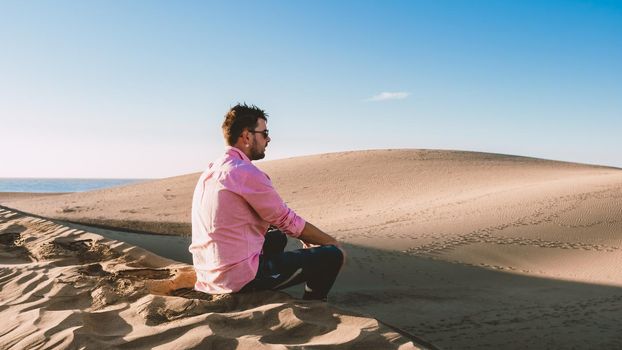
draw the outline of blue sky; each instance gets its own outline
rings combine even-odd
[[[240,100],[267,109],[272,140],[266,159],[348,150],[390,148],[430,148],[484,151],[608,165],[622,166],[622,1],[314,1],[0,1],[0,147],[3,151],[0,177],[164,177],[199,171],[224,148],[219,126],[226,110]]]

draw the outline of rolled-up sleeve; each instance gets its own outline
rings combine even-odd
[[[304,219],[299,216],[290,208],[286,205],[274,188],[271,181],[266,174],[257,169],[243,172],[243,180],[239,184],[239,194],[249,203],[262,219],[275,226],[285,233],[293,237],[299,237],[303,230],[306,223]]]

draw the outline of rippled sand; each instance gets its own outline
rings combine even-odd
[[[339,309],[327,303],[296,300],[284,293],[273,292],[212,296],[192,291],[195,278],[193,267],[162,258],[134,246],[106,239],[96,234],[0,208],[0,315],[4,320],[0,326],[0,347],[20,349],[130,348],[134,349],[175,348],[254,349],[281,349],[287,347],[319,348],[328,345],[336,348],[417,349],[413,341],[374,319]]]

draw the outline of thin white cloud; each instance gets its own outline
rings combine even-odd
[[[399,100],[407,98],[410,94],[411,93],[405,92],[381,92],[381,93],[374,96],[368,99],[370,101],[380,101],[395,100]]]

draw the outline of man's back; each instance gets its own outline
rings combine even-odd
[[[287,231],[300,233],[306,223],[285,205],[274,189],[268,177],[253,165],[247,157],[236,148],[227,147],[225,156],[212,163],[200,177],[194,192],[192,208],[192,243],[190,247],[197,276],[197,283],[195,289],[209,293],[227,293],[237,291],[255,277],[264,240],[264,234],[271,223],[281,224]]]

